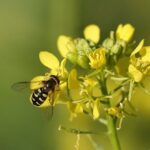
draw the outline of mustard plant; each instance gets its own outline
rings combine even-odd
[[[66,105],[70,113],[70,119],[72,120],[80,114],[84,114],[87,115],[93,119],[105,124],[107,128],[108,134],[113,150],[121,150],[121,145],[116,131],[121,128],[122,122],[125,117],[131,114],[126,109],[126,104],[132,107],[132,94],[135,88],[143,87],[143,79],[150,74],[150,46],[144,46],[144,39],[138,44],[132,40],[135,29],[131,24],[119,25],[115,31],[111,31],[109,36],[102,41],[101,39],[101,31],[100,27],[94,24],[86,26],[83,32],[83,36],[75,38],[64,35],[59,35],[57,42],[58,51],[59,51],[62,58],[61,62],[53,53],[46,51],[42,51],[39,53],[39,57],[42,64],[50,70],[43,76],[37,76],[31,81],[40,81],[47,80],[53,75],[57,76],[60,82],[58,86],[58,90],[54,88],[52,92],[50,89],[49,95],[45,101],[39,107],[45,107],[54,106],[57,104],[62,104]],[[58,129],[68,131],[78,135],[78,140],[80,134],[91,134],[90,132],[73,129],[68,129],[62,126]],[[122,68],[118,65],[123,58],[127,58],[128,67],[125,73],[122,73]],[[37,82],[31,82],[31,89],[34,90],[42,86]],[[116,83],[115,87],[111,88],[110,89],[112,81]],[[51,104],[51,94],[54,93],[53,102]],[[100,115],[103,108],[105,115]],[[116,97],[116,92],[119,95]],[[78,142],[77,147],[79,148]]]

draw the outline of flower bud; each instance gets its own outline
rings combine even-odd
[[[92,51],[92,50],[89,45],[87,41],[84,39],[78,39],[76,45],[76,47],[78,55],[86,55],[90,52]]]
[[[69,52],[67,55],[67,58],[71,63],[76,64],[77,62],[77,53],[73,52]]]
[[[116,37],[118,40],[122,40],[126,42],[129,42],[133,36],[135,30],[133,26],[130,24],[126,24],[124,25],[120,24],[117,28],[116,33]]]
[[[85,56],[79,55],[77,59],[77,62],[79,66],[85,69],[88,69],[89,67],[89,60],[87,56]]]
[[[108,39],[105,39],[102,45],[104,46],[102,47],[104,47],[108,50],[109,50],[113,47],[114,43],[114,40],[110,38],[106,38]]]
[[[120,45],[117,43],[114,45],[113,46],[111,49],[111,53],[114,54],[120,53],[121,49],[122,49],[121,45]]]
[[[100,29],[97,25],[93,24],[90,25],[89,24],[86,28],[85,26],[84,33],[84,37],[88,40],[90,40],[94,42],[94,43],[98,43],[98,42],[100,38]]]
[[[120,118],[122,116],[121,111],[118,107],[111,107],[107,109],[107,113],[112,116]]]

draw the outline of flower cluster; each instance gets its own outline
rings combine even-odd
[[[40,60],[43,65],[51,70],[43,76],[39,76],[33,79],[34,81],[39,80],[45,80],[51,75],[57,75],[60,81],[59,90],[55,93],[55,97],[54,104],[66,104],[71,114],[71,118],[75,117],[79,114],[85,114],[92,117],[94,119],[99,119],[101,113],[102,107],[106,114],[118,120],[122,118],[127,114],[130,114],[126,111],[125,104],[127,103],[131,103],[131,98],[133,90],[137,86],[142,82],[143,78],[150,74],[150,46],[144,46],[144,40],[142,40],[136,47],[136,43],[132,40],[135,29],[131,24],[119,25],[115,31],[111,31],[109,36],[102,41],[100,41],[101,33],[100,27],[94,24],[86,26],[83,32],[83,37],[71,38],[73,37],[62,35],[59,36],[57,42],[58,50],[63,58],[61,62],[58,59],[58,58],[51,53],[47,51],[41,51],[39,55]],[[126,74],[122,75],[119,70],[120,70],[118,63],[124,57],[129,58]],[[117,82],[117,86],[113,89],[109,89],[108,81],[113,81]],[[39,86],[35,81],[31,85],[31,90],[37,89]],[[46,107],[52,105],[48,102],[49,100],[49,96],[46,101],[43,103],[42,107]],[[119,94],[118,99],[114,102],[116,92],[120,93]]]

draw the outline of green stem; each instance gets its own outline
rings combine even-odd
[[[112,145],[112,149],[115,150],[121,150],[121,148],[118,137],[116,127],[116,119],[110,115],[106,113],[107,125],[108,134],[110,141]],[[102,77],[104,77],[105,76],[101,76],[101,80],[100,82],[101,86],[101,90],[103,94],[104,95],[108,95],[107,87],[106,83],[106,79]],[[104,108],[110,108],[111,106],[110,100],[108,99],[106,99],[107,103],[103,105],[106,107]]]
[[[101,72],[100,68],[99,70],[96,70],[91,73],[86,76],[88,77],[92,77],[97,75]]]
[[[115,121],[112,116],[111,116],[107,114],[107,121],[108,121],[107,125],[108,133],[112,146],[113,150],[121,150],[121,148],[118,137],[116,129],[116,126]]]

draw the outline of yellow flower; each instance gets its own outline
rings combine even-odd
[[[84,77],[86,78],[79,78],[83,80],[83,83],[82,81],[77,79],[77,70],[73,68],[69,74],[68,79],[67,89],[68,87],[68,94],[70,99],[68,101],[67,105],[71,113],[71,119],[72,119],[78,115],[79,113],[83,113],[84,111],[92,115],[93,117],[93,119],[95,119],[99,118],[100,114],[100,103],[99,99],[93,100],[93,91],[95,91],[95,87],[99,84],[97,84],[97,80],[90,78]]]
[[[120,108],[116,107],[111,107],[107,109],[107,113],[110,115],[114,116],[118,118],[121,118],[122,117],[122,113]]]
[[[98,98],[95,97],[100,97],[101,95],[100,90],[98,86],[98,81],[96,79],[92,78],[85,77],[83,78],[84,77],[80,78],[83,80],[83,84],[81,86],[81,90],[80,90],[81,92],[80,93],[85,96],[86,103],[84,103],[84,105],[85,111],[89,112],[91,115],[91,109],[92,111],[92,115],[94,120],[99,118],[100,114],[100,100]],[[93,97],[97,98],[94,100]]]
[[[77,64],[83,68],[85,68],[85,69],[89,67],[88,61],[89,63],[88,57],[86,55],[91,48],[89,46],[87,41],[83,39],[77,38],[79,39],[72,39],[66,36],[59,36],[57,44],[58,44],[58,48],[59,50],[61,55],[66,58],[71,62],[74,64]]]
[[[97,25],[93,24],[86,26],[84,30],[84,37],[88,40],[90,40],[95,43],[98,43],[100,39],[100,29]]]
[[[92,78],[85,77],[84,79],[83,77],[84,83],[84,84],[86,87],[90,86],[91,88],[95,87],[98,83],[96,79]]]
[[[76,42],[77,42],[79,38],[72,39],[71,37],[63,35],[60,35],[58,38],[57,42],[57,46],[60,53],[63,57],[67,57],[68,52],[75,52],[76,50]],[[83,32],[85,39],[89,40],[95,43],[99,43],[98,42],[100,39],[100,29],[97,25],[93,24],[86,26]]]
[[[94,47],[97,42],[98,44],[98,42],[100,38],[100,29],[97,25],[91,24],[92,25],[88,25],[84,30],[84,35],[85,39],[83,38],[77,38],[73,39],[70,37],[62,35],[59,36],[57,42],[57,46],[60,53],[63,57],[68,59],[68,60],[74,64],[78,64],[80,66],[85,69],[88,69],[89,67],[89,60],[87,55],[88,55],[91,50],[92,50],[90,46]],[[88,39],[89,41],[89,42],[87,41]]]
[[[42,64],[51,70],[51,74],[60,76],[60,77],[65,79],[66,77],[67,79],[68,73],[65,67],[66,61],[65,57],[61,62],[61,64],[58,59],[58,58],[51,53],[46,51],[41,51],[39,54],[39,58]]]
[[[77,77],[78,77],[77,71],[76,69],[72,69],[69,74],[68,77],[68,84],[67,82],[68,93],[70,97],[74,104],[75,103],[79,103],[83,101],[84,101],[85,97],[85,95],[81,92],[82,90],[81,84]]]
[[[94,79],[85,77],[84,79],[82,76],[83,83],[81,84],[77,78],[77,72],[74,68],[70,73],[68,77],[68,92],[71,98],[70,102],[68,102],[68,107],[71,113],[71,116],[72,118],[77,116],[78,115],[76,114],[83,113],[84,108],[86,112],[91,113],[91,109],[92,111],[92,113],[93,119],[97,119],[100,115],[99,107],[100,105],[100,101],[98,99],[94,100],[92,99],[93,93],[97,84],[97,81]],[[88,104],[88,108],[87,106]]]
[[[34,91],[35,90],[40,88],[44,86],[43,83],[43,81],[45,81],[49,80],[50,75],[54,75],[59,76],[60,81],[61,80],[64,80],[64,82],[66,78],[67,80],[68,73],[65,67],[66,61],[66,59],[63,59],[60,63],[56,56],[55,57],[52,53],[45,51],[41,51],[39,54],[39,58],[42,64],[51,70],[43,76],[37,76],[35,77],[31,80],[30,89]],[[47,107],[51,105],[50,102],[50,98],[52,97],[48,96],[46,100],[39,106],[37,107]],[[55,90],[53,94],[53,97],[55,101],[54,102],[54,106],[56,102],[57,101],[60,94],[60,91],[59,90]],[[60,90],[64,89],[64,85],[66,87],[65,81],[63,85],[62,83],[59,87]]]
[[[76,69],[72,69],[69,74],[68,79],[68,86],[67,84],[69,98],[70,98],[67,104],[68,104],[68,107],[71,113],[71,120],[75,117],[77,117],[77,114],[82,113],[83,113],[83,105],[82,103],[83,97],[80,93],[80,89],[81,91],[79,80],[77,78],[77,71]]]
[[[100,68],[104,65],[105,65],[106,61],[105,52],[106,52],[105,48],[101,48],[103,47],[99,48],[90,53],[88,57],[89,57],[90,63],[89,63],[91,67],[91,68],[95,69],[99,69]]]
[[[143,79],[143,77],[149,74],[150,74],[150,46],[145,46],[144,48],[143,44],[144,46],[144,41],[143,39],[131,54],[130,59],[130,61],[131,63],[128,68],[129,74],[133,77],[134,81],[139,82]]]
[[[117,28],[116,33],[116,37],[118,40],[122,40],[126,42],[129,42],[133,36],[135,29],[131,24],[126,24],[124,25],[120,24]]]
[[[77,104],[70,102],[68,102],[68,107],[71,113],[71,120],[75,117],[77,117],[77,114],[83,113],[83,107],[81,103],[77,103]]]
[[[87,77],[81,77],[81,78],[83,81],[84,82],[80,85],[81,87],[80,93],[83,95],[86,95],[88,98],[88,96],[93,97],[99,97],[101,92],[100,92],[98,84],[98,81],[96,79]]]

